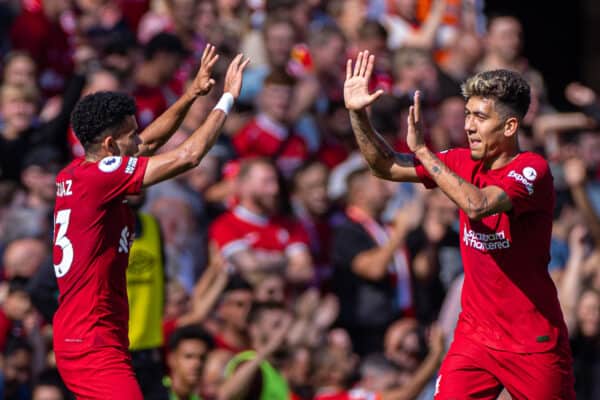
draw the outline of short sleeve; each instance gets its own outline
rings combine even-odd
[[[148,157],[128,157],[110,156],[102,159],[92,168],[96,168],[91,178],[95,181],[90,183],[94,191],[93,195],[102,199],[102,203],[107,203],[124,196],[129,195],[135,195],[140,193],[148,161]]]
[[[553,179],[547,163],[544,159],[537,155],[529,157],[526,155],[525,159],[521,162],[510,168],[506,168],[501,176],[497,177],[495,182],[489,182],[493,185],[497,185],[507,194],[511,201],[514,214],[519,215],[527,212],[539,210],[552,210],[553,206],[554,193],[553,186]]]
[[[469,149],[452,149],[434,154],[445,164],[445,165],[453,171],[459,174],[459,167],[462,161],[470,160]],[[422,183],[429,189],[437,187],[437,185],[423,165],[415,157],[414,165],[416,173],[421,183]]]
[[[216,243],[224,257],[228,258],[237,252],[251,248],[251,245],[248,240],[238,234],[236,229],[223,217],[227,217],[227,213],[225,215],[214,222],[210,228],[209,233],[209,238]]]
[[[336,228],[333,239],[332,258],[335,265],[341,266],[349,268],[356,256],[365,251],[371,250],[376,246],[373,240],[369,235],[360,225],[348,223],[345,223]]]

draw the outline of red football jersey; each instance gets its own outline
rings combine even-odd
[[[555,347],[559,335],[566,335],[566,330],[555,287],[547,269],[550,257],[550,243],[555,195],[552,176],[547,163],[541,156],[528,152],[521,153],[513,160],[501,168],[490,170],[484,169],[483,162],[471,160],[469,149],[455,149],[437,155],[451,170],[480,189],[490,185],[500,187],[510,197],[513,206],[511,211],[488,216],[480,221],[470,220],[464,211],[460,210],[460,226],[461,248],[465,274],[462,296],[462,310],[456,330],[456,335],[465,335],[493,349],[523,353],[548,351]],[[421,181],[428,187],[436,186],[423,166],[417,163],[416,170]]]
[[[282,218],[267,218],[252,213],[243,207],[237,206],[231,211],[225,213],[214,222],[210,230],[210,238],[215,241],[226,258],[241,250],[252,249],[257,256],[268,256],[273,253],[291,252],[297,249],[304,249],[308,252],[308,237],[301,225],[297,222]]]
[[[132,157],[107,157],[98,162],[88,162],[81,158],[74,160],[58,174],[56,179],[57,191],[54,219],[55,226],[54,237],[53,263],[58,282],[59,294],[59,307],[54,318],[54,348],[63,351],[77,351],[108,346],[128,350],[128,306],[125,271],[127,267],[130,244],[133,240],[134,226],[134,216],[124,199],[125,195],[136,194],[140,192],[148,159]]]
[[[276,165],[282,171],[284,175],[290,176],[296,168],[302,164],[309,156],[308,147],[303,138],[289,131],[286,127],[271,120],[263,114],[261,114],[252,120],[239,131],[233,138],[233,144],[236,151],[242,158],[261,157],[271,157],[277,155]]]

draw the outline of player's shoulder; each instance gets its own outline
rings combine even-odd
[[[539,154],[532,152],[522,152],[514,161],[514,165],[524,177],[530,181],[536,180],[536,178],[541,177],[551,176],[550,168],[547,160]]]

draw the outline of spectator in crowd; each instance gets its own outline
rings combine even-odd
[[[141,129],[145,128],[160,115],[176,100],[178,93],[171,92],[167,84],[171,81],[181,62],[185,53],[184,45],[179,38],[171,34],[165,33],[159,33],[150,40],[144,49],[144,62],[136,69],[134,78],[135,86],[133,93],[136,101],[137,111],[137,118]]]
[[[417,18],[417,1],[413,0],[398,0],[391,2],[394,6],[395,13],[388,13],[383,16],[382,22],[388,31],[388,47],[393,50],[402,47],[416,47],[428,49],[432,49],[439,42],[443,42],[443,38],[438,35],[438,30],[441,25],[447,5],[447,0],[433,0],[432,7],[426,19],[420,24]]]
[[[315,267],[315,274],[319,285],[330,280],[332,271],[329,255],[333,225],[330,202],[327,195],[327,188],[329,172],[325,165],[317,161],[310,161],[298,168],[293,177],[292,208],[295,216],[302,225],[308,235],[311,254]]]
[[[314,276],[312,261],[310,255],[306,233],[298,222],[278,216],[278,206],[280,190],[276,169],[270,162],[264,159],[247,160],[241,167],[237,179],[239,203],[234,208],[223,215],[213,223],[210,236],[218,245],[225,259],[234,266],[236,270],[252,282],[259,282],[264,273],[272,271],[283,271],[289,281],[296,284],[308,283]]]
[[[23,160],[23,168],[21,174],[21,181],[25,189],[25,198],[22,206],[26,208],[38,209],[50,215],[52,210],[56,193],[55,178],[60,168],[62,156],[60,151],[52,147],[37,147],[29,150],[26,154]]]
[[[253,297],[252,286],[240,276],[232,276],[220,297],[220,301],[216,309],[217,323],[214,334],[214,341],[217,348],[226,350],[235,353],[248,349],[250,344],[247,332],[248,324],[247,326],[248,314],[252,305]]]
[[[37,65],[31,56],[27,52],[18,50],[10,53],[5,56],[4,63],[2,84],[20,86],[32,85],[37,80]]]
[[[249,329],[253,350],[240,353],[234,356],[227,366],[226,371],[226,380],[221,389],[219,398],[226,400],[232,399],[275,398],[289,398],[291,393],[288,383],[282,374],[281,370],[286,359],[285,340],[293,319],[280,303],[255,303],[248,317]]]
[[[57,370],[55,369],[47,369],[40,374],[36,383],[33,387],[32,400],[66,400],[70,398]]]
[[[308,147],[303,138],[294,132],[288,117],[290,111],[292,96],[295,80],[285,72],[271,72],[264,80],[264,85],[258,99],[258,114],[233,137],[233,145],[240,158],[268,157],[275,161],[277,167],[288,178],[300,164],[308,158]]]
[[[202,399],[211,400],[216,400],[220,389],[225,379],[223,371],[225,371],[227,362],[232,358],[233,353],[222,349],[215,349],[208,354],[204,366],[200,387]]]
[[[14,49],[26,51],[37,62],[39,69],[39,80],[41,88],[45,95],[54,95],[60,93],[64,88],[74,68],[73,28],[65,23],[64,17],[69,10],[69,3],[62,0],[45,0],[37,5],[31,4],[27,5],[13,22],[10,34],[10,41]]]
[[[11,241],[6,246],[3,256],[3,267],[4,276],[9,279],[16,278],[24,278],[28,279],[33,277],[46,260],[49,255],[49,250],[46,237],[35,237],[21,237]]]
[[[7,399],[26,400],[30,399],[31,395],[31,384],[32,372],[31,368],[32,358],[32,347],[25,339],[15,339],[10,342],[4,350],[4,357],[0,382],[0,393],[2,397]]]
[[[31,311],[31,301],[29,295],[26,290],[26,278],[13,278],[2,286],[7,286],[7,293],[0,310],[0,350],[4,351],[8,351],[12,342],[22,336],[22,322]]]
[[[402,252],[407,233],[406,216],[400,211],[389,233],[378,218],[391,194],[383,181],[371,175],[368,169],[360,169],[350,174],[348,181],[346,220],[335,228],[333,239],[332,261],[334,266],[333,285],[341,305],[340,324],[349,331],[356,352],[361,355],[382,350],[383,338],[386,329],[393,320],[413,307],[409,272],[406,257]]]
[[[261,64],[257,61],[257,65],[248,68],[244,78],[245,85],[240,96],[240,102],[245,104],[252,105],[262,90],[264,79],[272,72],[276,71],[278,72],[285,71],[291,59],[292,48],[296,42],[296,33],[292,22],[287,18],[279,16],[272,16],[267,19],[262,29],[263,40],[259,42],[262,47],[263,44],[266,58],[266,64]],[[260,53],[255,56],[251,50],[246,53],[253,59],[260,59]]]
[[[169,398],[192,400],[200,399],[199,392],[202,373],[207,355],[211,350],[213,345],[211,337],[201,327],[194,325],[189,325],[178,328],[172,335],[169,340],[169,346],[168,364],[170,371],[170,375],[163,380],[164,385],[169,389]]]

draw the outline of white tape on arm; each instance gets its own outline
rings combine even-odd
[[[216,105],[215,104],[214,110],[219,110],[223,111],[226,115],[230,112],[234,104],[234,99],[232,94],[228,92],[225,92],[221,97]]]

